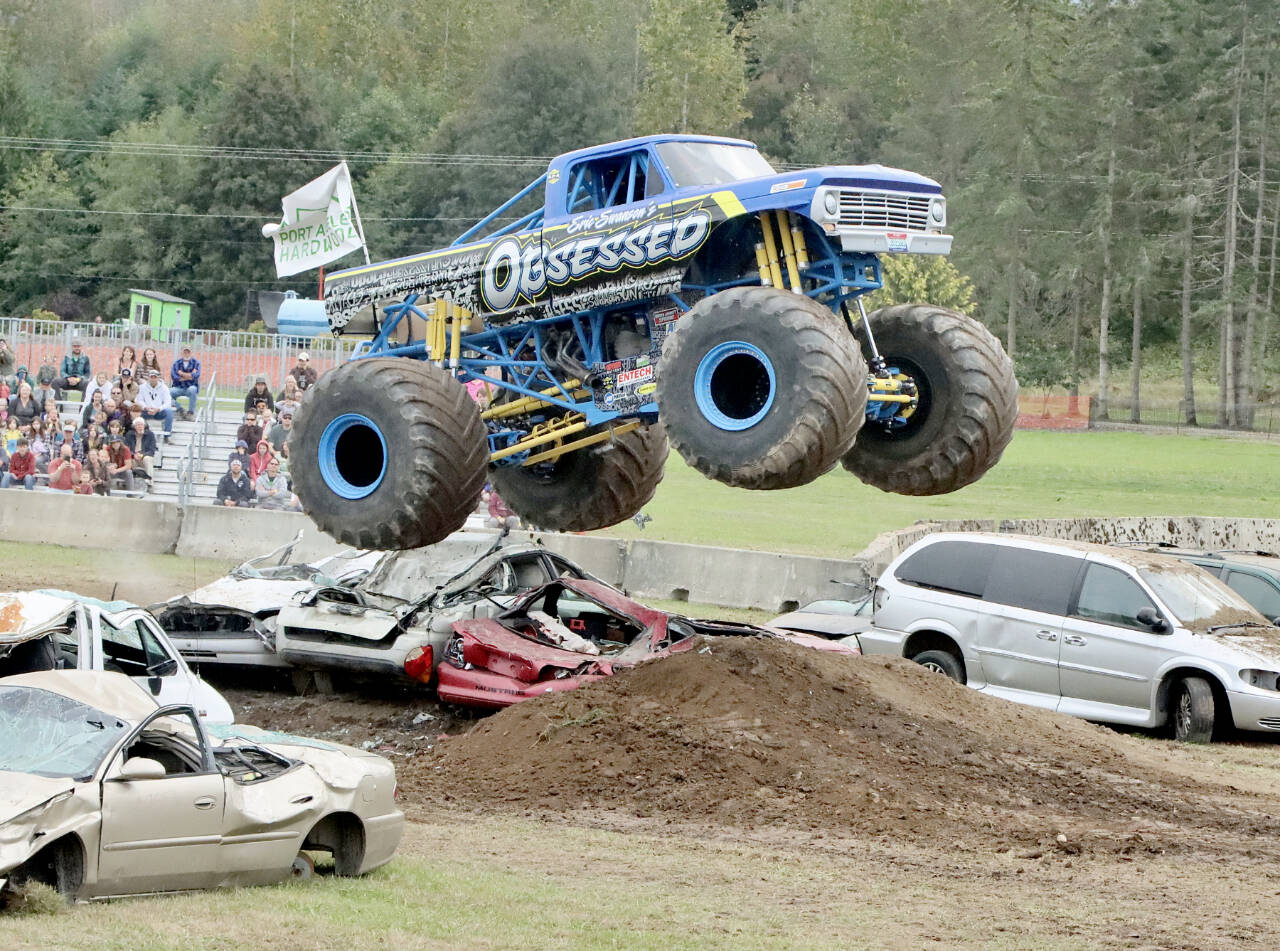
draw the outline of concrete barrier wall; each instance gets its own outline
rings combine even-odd
[[[548,547],[578,562],[594,574],[640,598],[661,598],[778,611],[819,598],[848,598],[867,588],[897,555],[923,536],[940,531],[1008,532],[1095,542],[1167,542],[1188,547],[1280,552],[1280,520],[1189,516],[983,520],[923,522],[878,537],[854,559],[837,559],[596,536],[547,534],[535,536]],[[198,505],[182,509],[176,503],[11,490],[0,493],[0,538],[124,552],[165,553],[238,562],[283,545],[302,530],[303,537],[294,553],[298,560],[316,560],[340,548],[303,515]]]

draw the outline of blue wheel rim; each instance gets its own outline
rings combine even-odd
[[[706,420],[719,429],[732,432],[746,430],[760,422],[772,407],[777,391],[776,375],[770,360],[760,348],[743,341],[726,341],[715,346],[705,353],[696,369],[694,379],[694,394],[696,406]]]
[[[320,438],[318,456],[319,469],[325,485],[339,497],[349,500],[365,498],[376,490],[386,475],[388,456],[386,440],[379,427],[368,417],[358,414],[344,414],[334,419],[327,425]],[[366,450],[373,448],[371,437],[375,437],[381,452],[378,464],[373,466],[361,465],[361,461],[348,458],[356,446]]]

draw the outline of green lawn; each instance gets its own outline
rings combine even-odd
[[[1280,517],[1280,444],[1229,438],[1126,433],[1019,431],[998,465],[979,482],[947,496],[919,498],[886,494],[865,485],[840,467],[808,486],[778,492],[751,492],[722,486],[689,469],[674,452],[656,497],[644,510],[653,518],[642,531],[629,521],[604,532],[618,536],[845,557],[856,554],[879,533],[931,519],[1157,515]]]

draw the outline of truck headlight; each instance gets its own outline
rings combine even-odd
[[[1273,691],[1280,691],[1280,672],[1268,670],[1254,669],[1244,669],[1239,672],[1240,679],[1247,684],[1256,688]]]
[[[945,222],[945,198],[937,197],[931,201],[929,211],[931,219],[936,223],[940,225]]]
[[[823,206],[827,214],[834,217],[838,212],[838,197],[835,191],[828,191],[824,193],[823,202]]]

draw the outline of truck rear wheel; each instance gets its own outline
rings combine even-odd
[[[664,472],[669,447],[662,426],[655,424],[615,436],[611,441],[565,454],[555,461],[529,467],[513,466],[492,468],[491,483],[505,503],[525,521],[541,529],[555,531],[587,531],[611,526],[636,514],[652,498]]]
[[[1017,414],[1017,385],[1011,361],[995,337],[975,319],[950,309],[922,304],[904,304],[878,309],[868,316],[878,350],[890,368],[895,368],[914,379],[919,401],[902,426],[867,423],[854,447],[842,460],[843,465],[865,483],[888,492],[918,496],[948,493],[976,481],[996,463],[1012,436]]]
[[[436,543],[461,527],[475,508],[483,488],[488,454],[486,431],[478,408],[461,385],[446,371],[428,363],[402,358],[374,358],[345,364],[323,375],[300,407],[289,444],[294,489],[305,510],[322,530],[346,544],[365,549],[397,551]]]
[[[754,489],[780,489],[806,484],[830,469],[852,445],[862,423],[867,395],[867,367],[855,340],[831,310],[806,297],[771,287],[734,287],[700,300],[678,323],[661,356],[657,394],[662,419],[672,444],[689,465],[711,478],[733,486]]]

